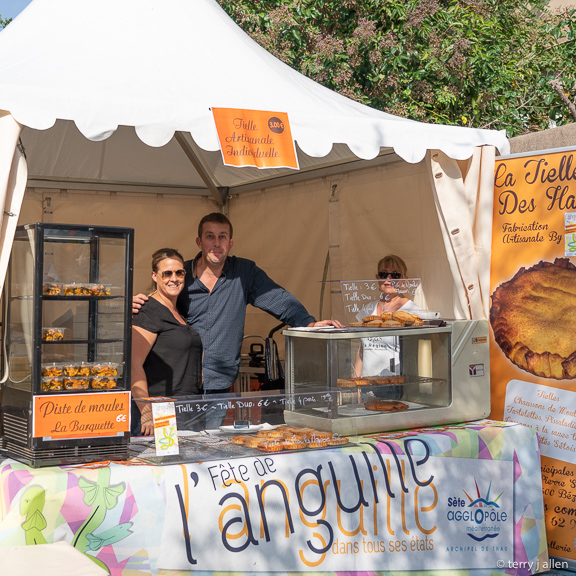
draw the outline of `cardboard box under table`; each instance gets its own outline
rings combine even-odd
[[[441,570],[457,570],[458,575],[485,576],[496,573],[527,575],[548,570],[538,438],[535,430],[520,425],[486,421],[361,437],[348,447],[246,457],[155,467],[137,461],[35,469],[9,459],[0,466],[1,511],[0,540],[1,546],[18,546],[65,540],[116,575],[129,575],[134,569],[154,574],[227,572],[240,574],[309,573],[387,574],[403,571],[430,575]]]

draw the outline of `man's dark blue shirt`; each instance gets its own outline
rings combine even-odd
[[[238,376],[247,305],[250,304],[269,313],[282,322],[291,326],[306,326],[315,320],[294,296],[270,279],[266,273],[250,260],[233,256],[227,258],[221,274],[211,292],[195,275],[196,263],[200,254],[193,260],[185,262],[186,277],[184,287],[178,299],[178,308],[187,321],[201,336],[204,351],[203,366],[204,390],[228,389],[233,385]]]

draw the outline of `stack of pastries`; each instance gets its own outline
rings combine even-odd
[[[337,379],[337,386],[340,388],[354,388],[358,386],[375,386],[392,385],[403,384],[405,381],[405,376],[401,375],[391,374],[392,375],[385,376],[361,377],[345,379]]]
[[[370,327],[393,328],[408,326],[423,326],[423,321],[419,316],[403,311],[396,311],[394,312],[385,312],[381,315],[370,315],[363,318],[361,322],[351,322],[349,327]]]
[[[230,440],[234,443],[244,445],[250,448],[255,448],[264,452],[275,452],[307,449],[322,448],[330,446],[342,446],[349,442],[348,438],[330,432],[320,431],[306,427],[280,426],[273,430],[261,430],[255,435],[244,435],[232,436]]]

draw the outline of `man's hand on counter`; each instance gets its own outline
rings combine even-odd
[[[141,307],[148,299],[149,298],[145,295],[141,293],[140,293],[134,296],[133,295],[132,308],[132,314],[138,314]]]
[[[343,324],[336,320],[320,320],[322,321],[318,321],[308,324],[308,327],[320,327],[333,326],[337,328],[342,328],[346,327]]]

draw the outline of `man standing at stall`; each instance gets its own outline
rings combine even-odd
[[[343,327],[341,323],[335,320],[316,321],[294,296],[270,279],[266,273],[250,260],[228,255],[234,244],[232,223],[221,213],[212,213],[203,217],[199,224],[196,242],[201,252],[192,260],[185,262],[186,275],[184,288],[178,299],[178,309],[190,325],[198,331],[202,339],[204,352],[203,364],[204,394],[224,394],[230,392],[238,376],[247,305],[250,304],[269,313],[289,326],[328,326]],[[140,293],[133,299],[133,314],[138,313],[139,308],[148,298]]]

